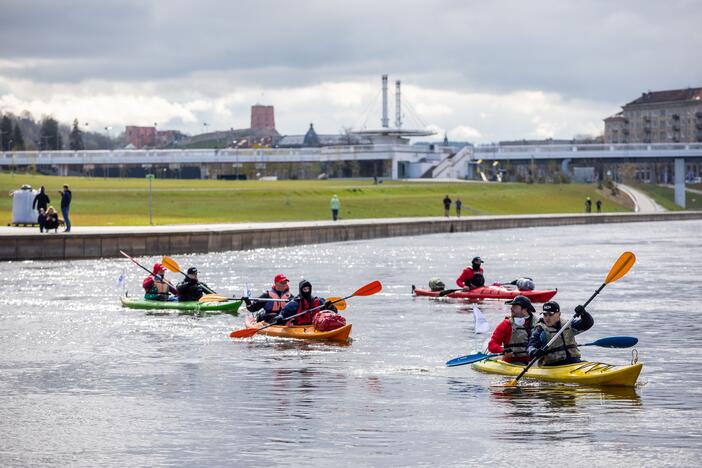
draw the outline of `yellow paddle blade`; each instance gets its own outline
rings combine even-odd
[[[203,295],[199,300],[198,302],[204,303],[215,302],[224,302],[231,299],[223,295],[219,294],[206,294],[208,295]]]
[[[163,256],[162,261],[163,266],[164,266],[169,270],[173,272],[179,273],[181,271],[177,262],[173,259],[169,257],[165,256]]]
[[[627,273],[635,263],[636,259],[635,255],[631,252],[624,252],[619,258],[613,266],[610,271],[605,280],[605,283],[608,284],[618,280],[627,274]]]
[[[514,387],[518,386],[518,381],[515,379],[513,379],[505,383],[505,387]]]
[[[334,305],[338,311],[341,311],[346,309],[347,305],[346,301],[341,298],[337,297],[331,297],[327,298],[327,301],[334,302]],[[338,301],[340,302],[335,302]]]

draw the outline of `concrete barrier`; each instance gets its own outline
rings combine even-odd
[[[75,229],[72,233],[40,234],[34,230],[24,233],[17,228],[0,232],[0,261],[21,260],[80,259],[120,256],[121,249],[133,255],[153,255],[195,253],[281,247],[305,244],[336,242],[418,235],[551,226],[661,221],[702,220],[702,212],[629,213],[490,216],[455,218],[413,218],[275,223],[182,226],[94,228]]]

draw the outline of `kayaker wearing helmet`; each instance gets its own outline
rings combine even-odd
[[[143,281],[142,285],[145,291],[145,299],[163,301],[171,300],[168,294],[177,294],[177,290],[165,280],[166,268],[160,263],[154,263],[151,274]]]
[[[258,301],[254,299],[244,298],[247,310],[252,313],[259,312],[254,315],[257,322],[271,322],[280,312],[284,306],[284,302]],[[292,296],[289,290],[289,281],[287,277],[280,272],[274,278],[272,287],[258,297],[262,299],[283,299],[289,301]]]
[[[480,266],[485,262],[478,256],[473,258],[470,267],[465,268],[455,283],[460,287],[466,289],[473,289],[484,286],[485,282],[483,268]]]
[[[503,360],[507,362],[520,363],[528,363],[530,359],[527,349],[529,339],[536,323],[536,319],[534,315],[535,309],[528,298],[522,295],[519,295],[505,303],[511,305],[511,315],[507,317],[497,326],[492,335],[488,347],[488,351],[492,353],[504,354]]]
[[[575,309],[575,318],[570,325],[549,348],[545,347],[551,339],[562,327],[559,303],[552,301],[543,304],[542,317],[535,327],[529,340],[528,352],[531,358],[542,357],[541,365],[554,366],[580,362],[581,355],[574,336],[590,329],[594,323],[592,316],[579,304]]]
[[[321,297],[312,296],[312,286],[310,282],[303,279],[299,284],[299,294],[288,303],[277,317],[276,322],[280,324],[284,324],[293,316],[306,310],[324,305],[315,311],[304,314],[293,319],[292,325],[307,325],[313,323],[314,315],[321,310],[327,310],[336,311],[335,305]]]
[[[193,266],[187,269],[187,273],[183,281],[176,286],[178,296],[178,300],[182,302],[197,301],[203,296],[204,292],[203,286],[201,284],[198,279],[198,271],[196,267]]]

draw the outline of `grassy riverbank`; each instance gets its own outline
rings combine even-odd
[[[577,184],[520,184],[409,182],[387,180],[375,186],[372,180],[351,180],[347,179],[283,181],[231,181],[158,179],[153,181],[153,210],[154,224],[211,223],[228,222],[314,220],[330,218],[329,199],[337,193],[342,203],[341,216],[346,219],[357,218],[434,216],[443,216],[442,198],[447,194],[453,199],[460,195],[463,203],[463,215],[583,212],[585,197],[603,200],[603,212],[628,211],[631,207],[626,197],[612,198],[608,191],[597,191],[595,185]],[[53,204],[58,210],[60,203],[59,191],[64,183],[70,184],[74,199],[71,212],[72,222],[77,225],[146,225],[149,221],[149,201],[148,180],[134,179],[63,177],[16,174],[0,174],[0,190],[7,193],[26,183],[36,188],[44,184]],[[11,221],[12,197],[0,197],[0,219],[5,224]]]
[[[675,200],[674,189],[670,187],[666,186],[650,184],[640,184],[635,186],[655,200],[658,204],[671,211],[678,211],[684,209],[675,204]],[[702,210],[702,194],[691,192],[686,192],[686,210]],[[690,186],[690,188],[694,188],[697,186]]]

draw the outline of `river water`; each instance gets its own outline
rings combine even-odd
[[[227,334],[242,327],[243,316],[155,316],[119,307],[117,278],[124,270],[129,290],[137,294],[143,274],[126,259],[0,263],[3,282],[0,316],[0,466],[287,466],[507,466],[515,463],[539,466],[697,466],[701,455],[702,369],[700,310],[702,283],[700,278],[702,222],[688,221],[541,228],[413,237],[176,257],[182,267],[198,265],[201,279],[220,292],[241,294],[246,283],[259,293],[279,270],[292,279],[309,278],[318,294],[343,296],[378,278],[385,287],[378,295],[349,299],[345,315],[353,325],[352,344],[344,346],[263,337],[234,341]],[[565,312],[583,302],[600,286],[614,261],[627,249],[636,253],[638,261],[625,278],[607,286],[589,307],[596,325],[581,337],[589,341],[614,334],[639,337],[637,349],[644,366],[637,388],[613,390],[524,382],[517,393],[502,388],[507,378],[476,373],[468,366],[446,368],[445,361],[479,348],[488,336],[474,334],[471,306],[410,297],[410,284],[425,286],[432,275],[450,284],[475,254],[484,257],[487,282],[531,275],[539,288],[559,288],[556,298]],[[630,363],[632,350],[583,347],[585,358],[616,364]],[[508,310],[500,301],[478,305],[494,328]],[[141,258],[149,266],[156,258]]]

